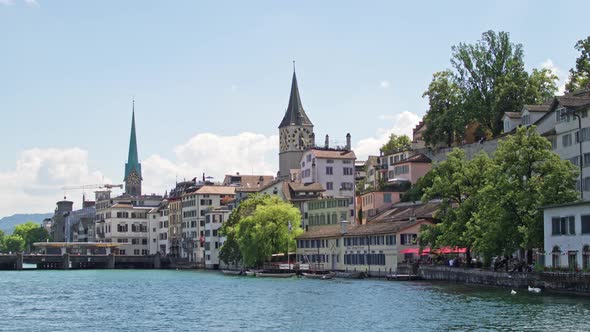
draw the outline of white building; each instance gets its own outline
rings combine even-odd
[[[148,214],[153,208],[158,206],[162,200],[162,196],[152,195],[132,196],[124,195],[110,199],[110,191],[98,191],[96,194],[96,204],[95,227],[96,241],[100,242],[115,243],[119,244],[119,255],[149,255],[149,245]]]
[[[149,251],[151,255],[158,253],[163,256],[164,256],[169,254],[168,235],[168,203],[167,199],[164,199],[158,208],[154,208],[148,213],[149,227]]]
[[[229,206],[222,206],[208,211],[205,216],[205,228],[204,226],[205,238],[204,246],[205,252],[205,267],[208,269],[217,269],[225,265],[219,260],[219,250],[225,241],[225,237],[220,236],[219,231],[224,221],[227,221],[231,211]]]
[[[551,268],[586,269],[590,268],[590,202],[584,201],[546,207],[544,209],[544,255],[539,256],[541,264],[544,260],[544,265]]]

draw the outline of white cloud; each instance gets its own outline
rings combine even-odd
[[[565,90],[565,86],[568,76],[567,72],[564,72],[558,67],[553,63],[552,59],[548,59],[541,63],[541,68],[548,69],[555,75],[558,77],[558,92],[556,92],[560,95],[564,94]]]
[[[388,88],[390,86],[390,82],[386,80],[382,80],[380,83],[380,87],[383,88]]]
[[[278,168],[278,136],[268,136],[247,132],[232,136],[221,136],[209,133],[198,134],[182,144],[174,148],[175,160],[169,160],[158,155],[153,155],[142,161],[144,193],[162,193],[172,187],[176,181],[189,180],[196,176],[200,180],[203,172],[208,176],[213,176],[215,181],[222,181],[225,174],[232,174],[238,172],[242,174],[253,174],[276,175]]]
[[[61,187],[65,185],[98,184],[102,182],[107,183],[111,181],[107,178],[103,179],[103,175],[100,171],[91,169],[88,164],[88,153],[84,150],[78,148],[62,149],[45,149],[33,148],[22,152],[17,160],[15,169],[7,172],[0,172],[0,202],[0,216],[22,213],[49,212],[53,210],[56,202],[63,198],[64,192]],[[80,208],[82,192],[77,190],[67,191],[67,197],[75,202],[75,208]],[[93,199],[91,189],[86,192],[88,198]]]
[[[370,155],[378,155],[380,147],[387,142],[391,133],[395,133],[397,135],[407,135],[412,139],[412,131],[421,119],[421,117],[415,113],[404,111],[400,113],[391,115],[383,115],[379,116],[379,119],[385,121],[392,121],[393,125],[388,129],[382,128],[378,128],[375,136],[359,140],[354,149],[356,155],[359,160],[364,160]]]

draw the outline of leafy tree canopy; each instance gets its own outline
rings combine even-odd
[[[569,80],[566,84],[566,92],[573,92],[577,90],[587,88],[590,83],[590,35],[586,38],[578,41],[575,46],[575,49],[580,52],[580,56],[576,59],[576,63],[574,68],[570,69],[570,73]]]
[[[405,151],[410,149],[411,145],[411,139],[406,135],[398,136],[392,133],[389,138],[389,141],[382,146],[379,150],[385,155]]]
[[[21,252],[24,250],[25,246],[25,242],[23,238],[19,235],[17,235],[13,234],[4,238],[3,245],[3,251],[15,253],[16,252]]]
[[[452,47],[451,65],[454,71],[448,70],[434,74],[433,79],[423,96],[428,97],[430,107],[425,117],[426,131],[424,137],[428,145],[435,145],[442,142],[450,146],[455,137],[459,138],[463,135],[466,125],[472,122],[480,124],[484,131],[490,130],[494,136],[503,130],[502,118],[505,112],[519,112],[525,104],[538,104],[553,96],[557,89],[557,77],[547,69],[534,69],[530,74],[525,71],[523,45],[511,43],[508,32],[495,32],[490,30],[483,33],[480,40],[472,44],[461,43]]]
[[[291,204],[283,201],[278,196],[268,196],[263,198],[263,202],[257,205],[252,214],[240,220],[236,227],[236,238],[245,266],[261,266],[263,262],[273,254],[283,252],[287,252],[288,248],[295,249],[295,238],[303,232],[300,226],[301,216],[300,211]],[[291,230],[289,230],[289,224],[291,224]]]
[[[17,235],[21,237],[24,241],[24,248],[28,251],[30,251],[34,242],[44,242],[50,238],[49,234],[46,229],[37,224],[33,222],[28,222],[23,224],[17,225],[14,230],[13,235]]]

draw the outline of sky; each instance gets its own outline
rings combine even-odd
[[[377,151],[391,133],[410,134],[429,106],[422,96],[434,72],[450,68],[451,47],[460,43],[475,43],[485,30],[509,31],[512,42],[523,44],[527,69],[546,67],[558,74],[562,86],[578,54],[573,45],[590,34],[587,17],[590,1],[401,1],[133,1],[0,0],[0,203],[0,216],[22,213],[50,212],[65,194],[79,209],[82,190],[62,191],[64,185],[122,183],[128,147],[133,98],[135,105],[139,157],[142,163],[144,193],[162,193],[179,181],[207,175],[221,181],[224,174],[275,174],[278,169],[278,127],[287,106],[294,60],[302,101],[319,140],[328,134],[334,143],[344,142],[346,133],[352,134],[353,147],[360,160]]]

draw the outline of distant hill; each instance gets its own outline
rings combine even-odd
[[[44,219],[52,217],[54,213],[47,213],[43,214],[16,214],[11,216],[0,218],[0,230],[4,231],[7,235],[13,232],[15,226],[30,221],[41,224]]]

